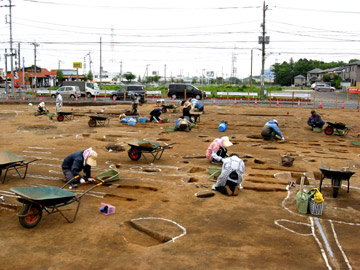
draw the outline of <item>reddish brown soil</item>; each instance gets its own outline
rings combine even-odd
[[[119,114],[127,107],[118,105],[105,108],[104,116],[110,115],[111,119],[109,127],[89,128],[88,116],[101,111],[102,107],[79,107],[75,109],[75,120],[60,122],[50,120],[45,116],[34,117],[34,107],[23,105],[0,105],[1,150],[7,150],[28,160],[38,157],[44,158],[29,165],[28,175],[23,181],[12,171],[7,177],[5,184],[0,185],[0,195],[4,195],[6,201],[0,204],[0,255],[1,269],[221,269],[327,269],[316,239],[311,234],[311,215],[297,215],[295,193],[298,187],[294,188],[286,201],[281,205],[288,193],[285,188],[290,179],[294,181],[304,172],[308,172],[310,184],[318,187],[319,168],[323,160],[325,166],[336,168],[351,167],[356,173],[351,179],[350,194],[343,186],[336,199],[332,198],[332,190],[327,179],[322,191],[326,202],[320,222],[333,252],[333,258],[326,252],[329,263],[333,269],[347,269],[348,265],[337,244],[337,239],[352,269],[360,268],[360,250],[357,245],[360,233],[359,147],[353,146],[351,141],[356,139],[360,122],[358,112],[341,110],[320,110],[321,115],[325,120],[340,121],[353,128],[347,137],[327,136],[323,133],[314,133],[305,125],[311,109],[293,108],[218,106],[206,106],[206,114],[201,116],[201,122],[190,132],[166,132],[166,127],[173,125],[179,114],[167,113],[170,123],[164,124],[146,123],[131,127],[120,123],[113,113]],[[93,171],[94,176],[111,168],[119,170],[120,180],[97,188],[82,199],[76,222],[69,224],[58,212],[50,215],[44,212],[41,222],[34,229],[26,229],[21,226],[16,215],[22,205],[9,192],[11,187],[27,187],[38,185],[62,186],[61,162],[69,154],[92,146],[98,153],[98,165]],[[193,195],[199,191],[212,189],[207,168],[211,165],[204,157],[206,150],[213,138],[228,135],[234,144],[228,151],[237,153],[245,160],[246,174],[242,189],[237,197],[227,197],[217,192],[214,197],[198,198]],[[126,142],[134,138],[177,144],[165,151],[161,159],[149,165],[142,156],[139,161],[131,161],[126,151],[117,153],[107,152],[105,146],[112,143],[124,146],[128,150]],[[259,135],[263,126],[269,119],[277,119],[287,141],[283,143],[264,142]],[[281,167],[280,156],[287,152],[296,157],[293,167]],[[106,216],[99,212],[101,201],[116,207],[116,214]],[[186,228],[186,235],[173,241],[164,242],[183,233],[182,229],[175,224],[162,219],[130,220],[145,217],[161,218],[173,221]],[[228,122],[228,130],[222,134],[216,128],[222,119]],[[154,106],[150,104],[140,107],[141,114],[147,116]],[[325,250],[325,244],[318,230],[314,226],[316,235]],[[76,192],[87,190],[91,185],[80,185]],[[297,233],[291,232],[275,224],[276,219],[279,224]],[[75,203],[62,209],[74,209]],[[75,212],[70,210],[63,213],[70,216]],[[72,107],[64,107],[62,111],[71,111]],[[332,230],[332,224],[336,233],[336,240]],[[273,174],[291,172],[287,174]]]

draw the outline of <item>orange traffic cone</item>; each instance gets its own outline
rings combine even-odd
[[[24,95],[22,101],[25,102],[25,97]]]
[[[322,101],[320,99],[319,108],[323,108],[322,103]]]
[[[276,106],[280,107],[279,106],[279,100],[277,100],[277,102]]]
[[[344,109],[344,103],[343,101],[341,108],[342,109]]]
[[[234,101],[234,105],[236,105],[237,104],[236,99],[235,97]]]
[[[154,98],[153,96],[152,103],[153,105],[155,102]]]
[[[94,101],[95,102],[97,102],[97,99],[95,94]]]
[[[6,101],[9,102],[9,99],[7,95]]]
[[[113,102],[116,102],[116,96],[114,94],[113,98]]]
[[[216,102],[215,97],[213,100],[213,103],[215,106]]]
[[[40,102],[43,102],[43,99],[41,95]]]
[[[78,96],[76,96],[76,100],[74,101],[78,102]]]
[[[300,107],[300,100],[298,100],[298,107]]]
[[[173,96],[172,100],[172,104],[174,104],[175,103],[174,98]]]
[[[254,105],[257,106],[258,104],[257,99],[255,99],[255,101]]]

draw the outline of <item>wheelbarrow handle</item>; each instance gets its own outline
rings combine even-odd
[[[168,148],[173,145],[177,143],[170,143],[172,144],[167,144],[164,146],[163,147],[164,149]]]
[[[62,189],[76,179],[80,177],[78,174],[77,176],[76,176],[73,178],[67,181],[61,188]]]

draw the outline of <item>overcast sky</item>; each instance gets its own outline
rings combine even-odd
[[[253,49],[253,75],[259,75],[261,70],[261,47],[258,43],[258,38],[261,34],[261,26],[263,14],[263,1],[225,0],[220,1],[206,0],[181,1],[157,0],[148,1],[142,0],[123,1],[115,0],[12,0],[13,34],[14,47],[21,46],[21,56],[25,58],[25,67],[34,64],[34,47],[31,43],[35,42],[39,44],[37,48],[37,65],[50,70],[59,68],[70,69],[73,62],[83,62],[86,58],[86,72],[89,72],[89,51],[92,62],[91,67],[94,73],[99,71],[100,63],[100,36],[102,41],[102,65],[104,70],[111,72],[119,72],[122,61],[122,72],[131,72],[142,77],[148,64],[149,75],[156,70],[163,77],[166,64],[166,75],[200,76],[204,71],[214,71],[217,76],[231,76],[232,59],[235,55],[236,77],[243,78],[250,75],[251,59],[251,49]],[[302,58],[330,61],[348,61],[354,58],[360,59],[360,29],[359,24],[360,0],[310,0],[295,1],[285,0],[267,0],[266,25],[267,34],[270,38],[270,44],[266,46],[266,69],[276,62],[288,61],[292,57],[295,61]],[[1,7],[0,14],[2,20],[0,27],[1,67],[5,67],[4,55],[5,48],[9,48],[10,33],[9,28],[9,8]],[[0,0],[0,6],[9,5],[9,0]]]

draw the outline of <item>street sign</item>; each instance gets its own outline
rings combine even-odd
[[[73,68],[82,68],[82,62],[73,62]]]

